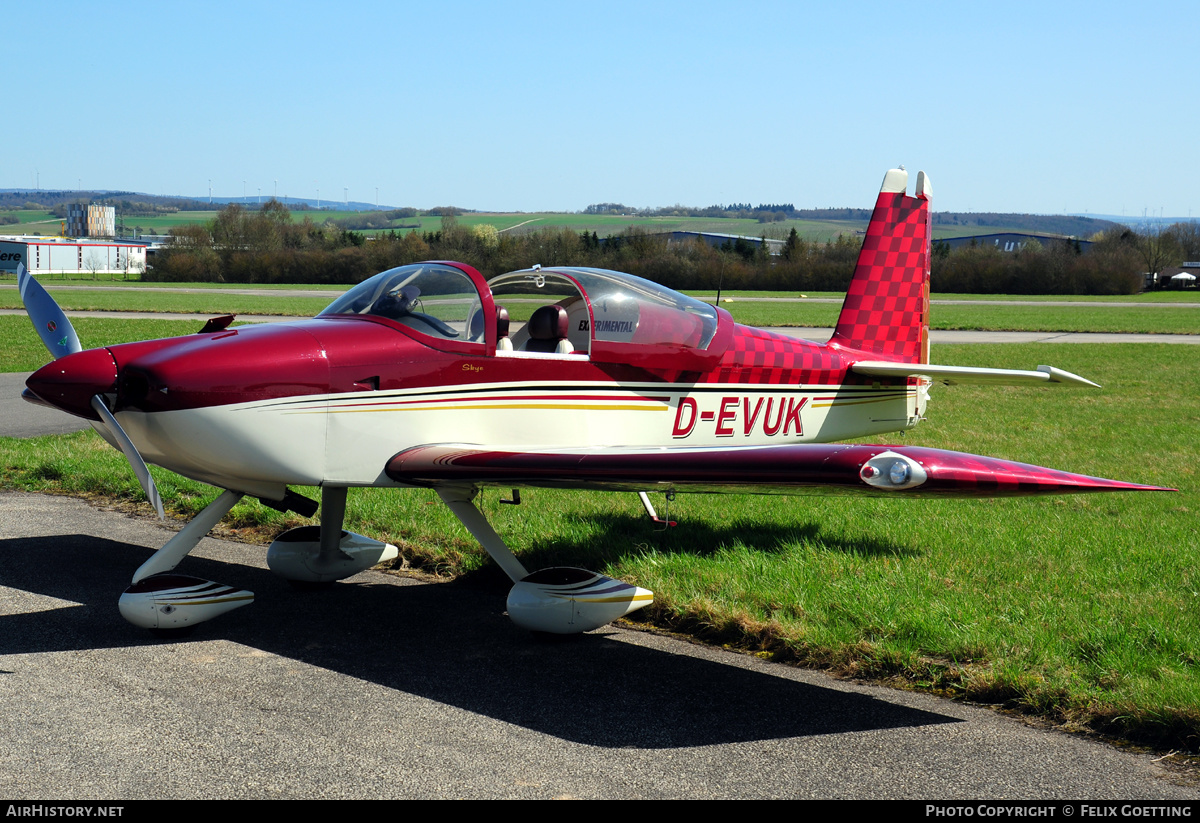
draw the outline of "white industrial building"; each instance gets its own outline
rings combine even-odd
[[[70,274],[79,273],[97,275],[125,274],[144,271],[146,264],[146,244],[113,241],[22,236],[0,238],[0,273],[15,275],[18,264],[23,264],[33,275]]]

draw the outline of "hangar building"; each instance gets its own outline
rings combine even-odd
[[[5,237],[0,240],[0,273],[16,276],[17,265],[23,263],[33,275],[73,273],[104,274],[124,274],[143,271],[146,265],[146,245],[138,243],[43,237]]]

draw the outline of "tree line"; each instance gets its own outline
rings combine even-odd
[[[548,227],[519,234],[497,231],[494,226],[462,226],[453,214],[444,213],[440,231],[382,232],[371,238],[330,223],[318,225],[307,216],[297,223],[284,205],[273,200],[254,212],[232,203],[208,224],[173,228],[168,243],[145,276],[147,280],[309,284],[322,283],[353,284],[390,267],[431,259],[450,259],[468,263],[489,276],[538,264],[588,266],[626,271],[676,289],[739,289],[793,291],[843,291],[848,285],[863,240],[847,233],[827,243],[805,241],[793,228],[778,255],[771,255],[765,243],[731,239],[715,248],[700,238],[679,242],[635,227],[602,240],[593,232]],[[935,243],[932,264],[932,285],[939,292],[1073,294],[1128,294],[1142,290],[1147,236],[1122,226],[1096,237],[1091,252],[1081,253],[1077,244],[1030,242],[1018,253],[1005,253],[990,244],[953,250]],[[1179,239],[1194,224],[1156,234],[1171,241],[1174,256],[1186,255],[1189,246]]]
[[[387,268],[430,259],[451,259],[470,264],[488,276],[537,264],[587,266],[621,270],[653,280],[672,288],[712,288],[829,290],[846,288],[862,239],[845,235],[830,243],[809,243],[792,231],[780,256],[769,255],[765,244],[736,240],[714,248],[702,240],[670,242],[667,237],[635,228],[602,240],[594,233],[551,227],[519,234],[498,232],[493,226],[463,226],[453,214],[444,213],[439,231],[381,232],[371,238],[331,223],[318,225],[307,216],[297,223],[284,205],[272,200],[255,212],[231,203],[212,222],[172,228],[166,247],[157,254],[146,280],[185,282],[316,283],[353,284]]]

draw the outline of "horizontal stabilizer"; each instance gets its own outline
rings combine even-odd
[[[934,381],[946,384],[1035,385],[1054,383],[1100,388],[1098,384],[1077,375],[1050,366],[1042,365],[1035,371],[892,362],[886,361],[861,361],[851,365],[851,371],[856,374],[871,376],[904,378],[911,377],[926,377]]]

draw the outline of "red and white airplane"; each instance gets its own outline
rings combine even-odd
[[[507,609],[515,623],[533,630],[570,634],[599,627],[652,602],[652,592],[589,571],[556,567],[528,573],[472,502],[481,486],[552,487],[638,492],[651,519],[659,520],[646,492],[862,493],[875,495],[981,497],[1156,489],[974,455],[919,447],[847,444],[838,441],[913,428],[924,416],[931,382],[1096,385],[1050,366],[1024,371],[953,367],[929,363],[930,184],[922,171],[909,197],[905,170],[886,173],[833,339],[822,345],[736,324],[726,311],[627,274],[588,268],[540,268],[485,279],[469,265],[441,261],[404,266],[381,273],[346,292],[313,320],[229,328],[233,316],[214,319],[195,335],[83,350],[58,305],[26,271],[19,275],[21,295],[40,336],[57,359],[29,377],[26,397],[91,420],[100,434],[125,453],[161,517],[163,511],[147,462],[226,490],[137,570],[119,605],[126,619],[155,630],[185,627],[250,602],[254,595],[172,570],[243,495],[312,517],[318,505],[288,487],[320,486],[321,524],[281,534],[268,551],[269,568],[293,582],[317,584],[344,578],[397,554],[393,546],[342,530],[347,490],[353,487],[432,487],[513,581]],[[530,311],[521,329],[509,328],[508,312]]]

